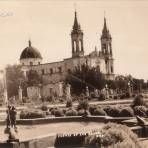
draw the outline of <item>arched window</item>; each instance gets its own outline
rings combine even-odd
[[[74,41],[74,49],[76,52],[76,41]]]
[[[33,64],[33,62],[30,62],[30,66],[34,65]]]
[[[113,66],[111,66],[111,73],[113,73]]]
[[[58,67],[59,73],[63,72],[62,71],[62,67]]]
[[[43,68],[42,70],[42,75],[46,74],[45,73],[45,70]]]
[[[82,50],[81,41],[79,41],[79,51],[81,51]]]
[[[50,68],[50,74],[53,74],[53,70],[54,69]]]

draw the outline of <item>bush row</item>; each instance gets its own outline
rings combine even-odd
[[[125,107],[117,105],[115,106],[106,106],[104,107],[91,105],[88,109],[81,108],[77,108],[77,109],[71,107],[69,108],[64,109],[58,108],[52,108],[47,111],[22,111],[20,115],[21,120],[22,119],[39,118],[43,118],[47,116],[47,115],[51,115],[56,117],[69,116],[83,116],[87,115],[100,116],[105,116],[107,115],[113,117],[132,117],[136,115],[144,117],[147,117],[148,115],[148,109],[144,106],[136,106],[133,108],[129,106],[125,106]]]
[[[101,116],[105,116],[107,115],[113,117],[132,117],[136,115],[144,117],[147,117],[148,115],[148,110],[147,105],[145,102],[145,101],[142,96],[136,96],[131,106],[121,106],[117,105],[111,106],[105,106],[105,107],[94,105],[89,105],[87,100],[86,99],[79,101],[77,108],[73,108],[72,106],[72,102],[71,100],[67,101],[66,108],[62,109],[63,108],[50,108],[50,109],[45,105],[42,106],[40,112],[34,111],[25,111],[21,112],[20,117],[20,118],[24,119],[25,118],[41,118],[46,116],[47,115],[52,115],[56,117],[67,116],[84,116],[88,115]]]

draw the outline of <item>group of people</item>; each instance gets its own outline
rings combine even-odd
[[[10,105],[8,105],[8,108],[6,112],[7,112],[7,116],[6,120],[7,124],[7,128],[13,127],[11,128],[16,128],[16,118],[17,112],[15,107]]]

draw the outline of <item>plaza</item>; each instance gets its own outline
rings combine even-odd
[[[0,14],[1,25],[0,30],[3,36],[0,40],[0,45],[3,53],[0,59],[0,66],[4,65],[0,72],[0,148],[47,148],[51,147],[60,148],[85,148],[100,148],[104,147],[109,148],[125,148],[147,148],[148,138],[148,84],[146,68],[147,64],[147,39],[145,35],[148,31],[144,28],[147,24],[145,17],[147,10],[146,2],[136,2],[136,4],[131,2],[120,3],[116,2],[89,2],[78,2],[77,6],[71,2],[40,2],[25,1],[21,2],[14,2],[14,5],[8,6],[15,12],[7,13],[3,16]],[[7,8],[7,4],[12,2],[5,3],[2,7]],[[7,35],[7,40],[3,38]]]

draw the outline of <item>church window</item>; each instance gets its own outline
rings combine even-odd
[[[53,74],[53,70],[54,69],[50,68],[50,74]]]
[[[74,48],[76,51],[76,41],[74,41]]]
[[[60,67],[58,67],[59,71],[60,74],[62,72],[62,68]]]
[[[40,65],[40,62],[38,62],[38,65]]]
[[[113,73],[113,66],[111,66],[111,73]]]
[[[79,51],[81,51],[82,50],[81,45],[81,41],[79,41]]]
[[[45,70],[43,68],[42,70],[42,75],[46,74],[45,73]]]
[[[33,64],[33,62],[30,62],[31,67]]]
[[[83,41],[81,39],[81,49],[83,52]]]

